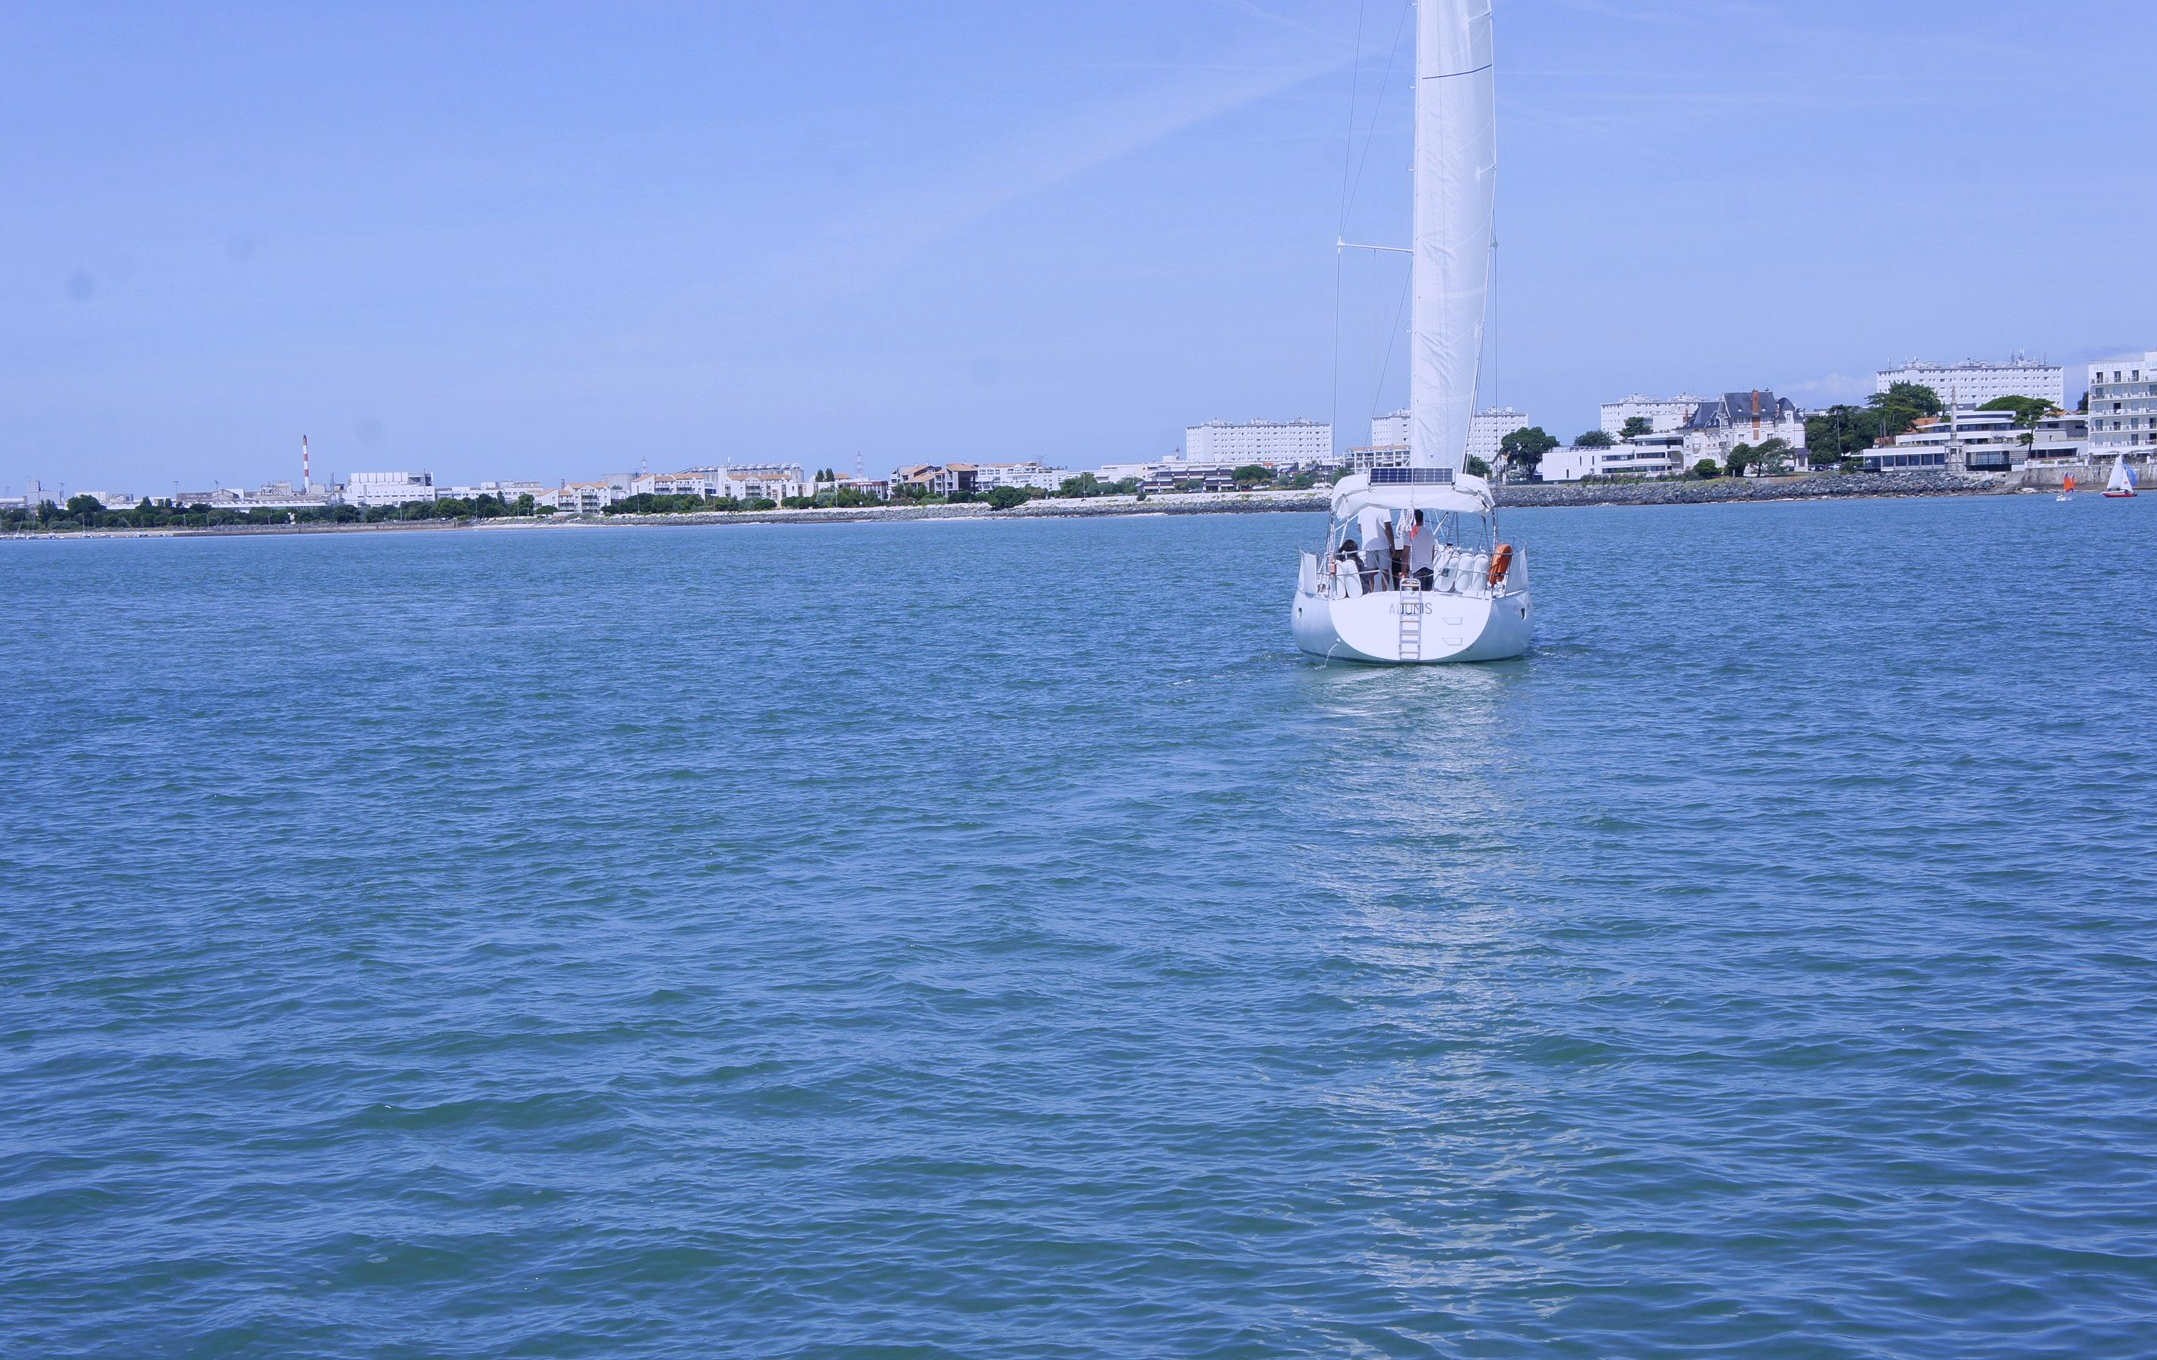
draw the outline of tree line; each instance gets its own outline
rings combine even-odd
[[[398,506],[359,507],[345,504],[289,508],[236,508],[149,498],[129,508],[108,508],[94,496],[83,494],[69,497],[64,505],[47,500],[32,508],[14,507],[0,512],[0,532],[293,526],[297,524],[350,524],[439,519],[447,520],[534,517],[554,514],[554,508],[538,504],[528,493],[508,500],[489,493],[472,498],[447,497],[430,502],[415,501]]]

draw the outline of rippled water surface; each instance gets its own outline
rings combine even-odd
[[[0,544],[0,790],[0,1354],[606,1356],[2129,1356],[2157,1351],[2157,737],[2157,504],[2022,499],[1517,513],[1538,588],[1538,650],[1518,664],[1410,671],[1322,669],[1291,651],[1286,604],[1306,516]]]

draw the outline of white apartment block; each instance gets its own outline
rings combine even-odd
[[[1096,478],[1100,483],[1111,484],[1131,479],[1144,480],[1154,465],[1150,463],[1113,463],[1105,464],[1095,471]]]
[[[1298,419],[1285,422],[1263,421],[1238,422],[1218,421],[1186,427],[1184,457],[1185,463],[1232,467],[1253,464],[1313,464],[1331,461],[1335,458],[1333,428],[1329,423]]]
[[[803,467],[798,464],[771,464],[765,465],[731,466],[719,470],[722,474],[717,495],[724,497],[730,496],[738,499],[766,499],[782,501],[788,498],[812,495],[814,490]]]
[[[2135,460],[2157,456],[2157,350],[2089,365],[2089,431],[2088,454],[2094,462],[2123,454]]]
[[[1590,477],[1663,477],[1681,474],[1691,465],[1685,462],[1685,435],[1674,431],[1602,447],[1569,446],[1546,451],[1537,472],[1544,482],[1574,482]]]
[[[1010,487],[1052,491],[1059,489],[1064,481],[1076,475],[1071,469],[1048,467],[1035,459],[1020,462],[976,465],[976,487],[983,491],[1001,487]]]
[[[1479,411],[1472,417],[1467,452],[1470,458],[1480,458],[1494,469],[1499,461],[1499,447],[1504,437],[1518,430],[1530,427],[1533,423],[1525,412],[1507,407]]]
[[[536,498],[539,504],[553,506],[563,514],[598,514],[607,506],[628,496],[627,479],[579,482],[568,482]]]
[[[718,498],[782,500],[814,494],[803,467],[795,464],[720,467],[710,466],[665,473],[644,473],[628,479],[624,494],[683,495]]]
[[[663,473],[642,473],[629,480],[628,495],[692,496],[708,498],[720,495],[719,486],[723,475],[720,470],[707,468]]]
[[[1466,453],[1468,457],[1479,458],[1493,467],[1497,465],[1499,445],[1506,435],[1533,424],[1526,413],[1510,407],[1480,410],[1472,417]],[[1410,412],[1404,410],[1374,417],[1371,423],[1370,449],[1358,453],[1352,460],[1358,471],[1372,466],[1405,466],[1405,459],[1391,460],[1385,456],[1394,451],[1407,449],[1410,444]]]
[[[1351,450],[1348,466],[1351,472],[1360,473],[1380,468],[1408,467],[1411,451],[1406,443]]]
[[[344,490],[345,502],[360,508],[394,507],[413,502],[433,502],[437,497],[430,473],[392,471],[388,472],[354,472],[348,475]]]
[[[1655,397],[1634,393],[1616,401],[1601,403],[1599,429],[1615,438],[1620,437],[1628,421],[1637,418],[1647,419],[1651,433],[1660,434],[1685,428],[1692,420],[1696,411],[1709,399],[1698,395],[1682,394],[1671,397]]]
[[[2002,364],[1970,360],[1952,366],[1915,361],[1877,372],[1875,391],[1884,395],[1896,383],[1913,383],[1931,388],[1945,405],[1971,410],[2001,397],[2016,396],[2046,400],[2056,407],[2065,406],[2065,368],[2029,361],[2019,355]]]

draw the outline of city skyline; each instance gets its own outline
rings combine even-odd
[[[451,481],[777,456],[821,466],[1029,456],[1072,466],[1160,456],[1195,422],[1310,417],[1349,432],[1401,402],[1401,357],[1389,339],[1400,266],[1388,256],[1346,258],[1338,394],[1333,390],[1333,236],[1395,240],[1405,211],[1405,89],[1385,76],[1400,4],[1369,4],[1360,49],[1347,7],[1218,2],[1161,11],[1135,4],[1022,15],[978,5],[901,18],[859,4],[692,12],[378,15],[349,10],[134,16],[125,32],[92,13],[31,13],[12,21],[34,60],[0,107],[40,133],[0,152],[35,207],[0,227],[8,311],[0,480],[137,488],[292,478],[303,431],[320,470],[424,467]],[[1560,438],[1596,426],[1598,404],[1631,392],[1773,387],[1806,405],[1864,398],[1876,367],[2027,352],[2066,366],[2149,347],[2157,280],[2120,268],[2157,196],[2116,169],[2105,129],[2130,124],[2135,63],[2157,21],[2129,4],[2083,6],[2074,27],[2037,28],[2009,7],[1679,4],[1620,8],[1579,0],[1545,7],[1499,5],[1502,237],[1486,404],[1521,406]],[[1353,142],[1353,210],[1340,210],[1350,85],[1375,136]],[[2044,97],[2047,72],[2072,72],[2073,99]]]

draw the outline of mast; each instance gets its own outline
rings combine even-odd
[[[1462,468],[1477,395],[1494,233],[1496,146],[1491,0],[1417,0],[1417,48],[1410,385],[1410,466]]]

